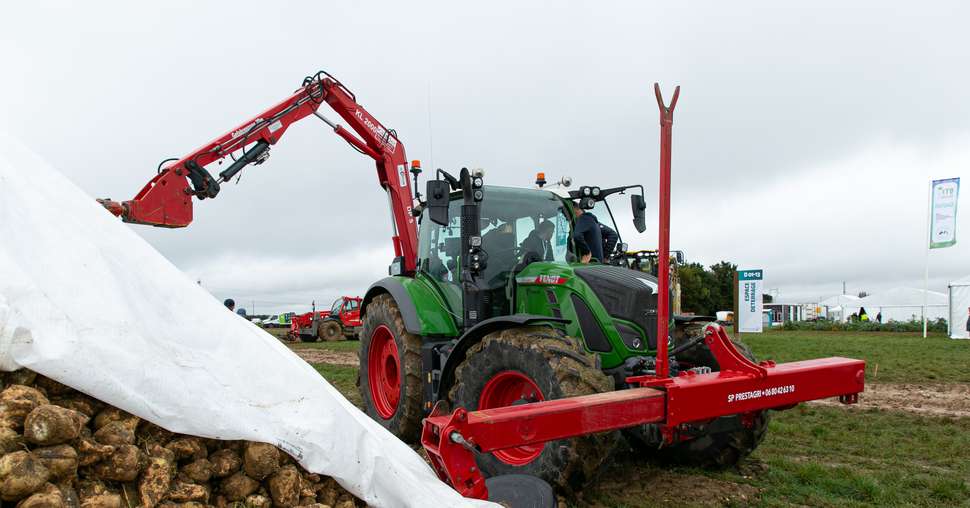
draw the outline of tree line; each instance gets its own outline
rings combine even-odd
[[[722,261],[707,268],[702,264],[694,262],[683,264],[678,267],[678,271],[681,290],[681,308],[683,312],[692,313],[699,315],[714,316],[718,310],[731,310],[733,306],[734,276],[738,265],[726,261]]]

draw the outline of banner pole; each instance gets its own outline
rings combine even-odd
[[[923,339],[927,338],[927,317],[926,313],[927,309],[928,280],[929,266],[929,259],[931,235],[932,206],[933,182],[931,178],[928,196],[926,235],[924,238],[926,253],[924,271],[924,289],[922,315],[923,321]]]

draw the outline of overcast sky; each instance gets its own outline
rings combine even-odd
[[[659,81],[668,97],[676,83],[683,87],[674,122],[672,244],[693,261],[711,264],[723,259],[765,271],[767,284],[787,300],[811,300],[839,293],[844,279],[849,293],[922,285],[929,179],[970,176],[970,68],[967,64],[969,7],[959,2],[810,2],[811,7],[791,8],[776,2],[420,2],[80,2],[76,4],[38,1],[7,4],[0,22],[0,117],[5,127],[93,196],[129,200],[149,179],[162,159],[186,154],[290,94],[306,75],[323,68],[338,77],[382,123],[397,130],[410,158],[423,160],[425,168],[483,167],[489,184],[530,185],[538,169],[553,178],[569,174],[577,184],[645,184],[648,198],[648,230],[640,236],[623,220],[624,240],[636,247],[655,248],[659,130],[651,83]],[[385,272],[392,255],[387,205],[370,162],[312,117],[291,128],[264,165],[245,169],[239,185],[227,184],[218,199],[195,204],[195,223],[180,231],[131,226],[219,298],[230,296],[259,312],[306,308],[312,299],[324,306],[341,294],[360,294]],[[970,274],[970,190],[963,189],[956,247],[930,252],[930,289],[944,292],[948,281]]]

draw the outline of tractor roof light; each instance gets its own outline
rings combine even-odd
[[[536,174],[536,178],[535,182],[538,187],[541,188],[547,183],[544,172],[539,172]]]

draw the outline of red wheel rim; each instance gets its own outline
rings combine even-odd
[[[372,335],[368,355],[368,380],[371,398],[375,408],[380,416],[385,419],[390,419],[396,412],[400,398],[401,382],[400,362],[397,346],[393,335],[387,326],[381,324]]]
[[[498,373],[487,382],[480,396],[478,409],[488,409],[535,402],[543,401],[544,397],[540,389],[532,379],[521,372],[508,370]],[[542,452],[544,445],[538,444],[500,450],[493,453],[496,458],[505,463],[516,466],[523,466],[535,460]]]

